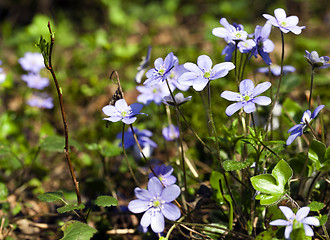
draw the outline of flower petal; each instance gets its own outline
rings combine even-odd
[[[256,109],[256,107],[254,103],[252,102],[254,101],[251,101],[247,102],[247,103],[243,105],[244,112],[249,113],[251,113],[255,111]]]
[[[305,218],[309,214],[310,210],[310,208],[308,207],[303,207],[299,209],[296,214],[296,218],[299,222]]]
[[[309,225],[305,224],[303,224],[305,232],[305,235],[308,236],[313,236],[314,234],[313,230],[312,229]]]
[[[296,26],[298,24],[299,20],[300,19],[296,16],[290,16],[286,18],[286,22],[287,26]]]
[[[227,99],[225,100],[234,101],[240,101],[241,99],[241,94],[240,94],[236,92],[229,91],[225,91],[221,93],[220,97]]]
[[[264,96],[260,96],[255,98],[251,101],[254,103],[264,106],[269,105],[271,103],[271,99],[268,97]]]
[[[315,217],[305,217],[307,218],[303,219],[300,221],[301,223],[315,226],[319,226],[320,224],[319,219],[318,219]]]
[[[123,119],[122,118],[121,116],[112,116],[108,118],[103,118],[103,120],[107,120],[113,122],[117,122]]]
[[[133,116],[139,113],[143,107],[143,105],[139,103],[134,103],[130,105],[131,111],[132,109],[132,114]]]
[[[163,190],[161,194],[161,199],[166,202],[171,202],[175,200],[180,194],[181,190],[180,190],[179,186],[175,185],[171,185],[163,189]]]
[[[152,197],[149,192],[150,191],[145,190],[147,189],[142,189],[138,187],[137,186],[134,190],[135,195],[138,199],[142,200],[149,201]]]
[[[225,112],[227,116],[231,116],[236,112],[242,108],[244,104],[243,102],[236,102],[238,103],[234,103],[230,105],[226,108]]]
[[[286,19],[286,14],[285,10],[281,8],[278,8],[274,10],[274,14],[276,18],[279,22]]]
[[[163,231],[165,226],[165,222],[164,217],[162,213],[157,211],[152,217],[151,222],[151,228],[155,233],[159,233]]]
[[[279,220],[275,220],[269,223],[270,225],[275,226],[287,226],[291,224],[289,221],[281,219],[277,219]]]
[[[293,220],[294,218],[295,217],[293,212],[289,207],[285,206],[279,206],[280,209],[288,220]]]
[[[174,221],[178,219],[181,215],[180,211],[178,207],[172,203],[165,203],[163,206],[162,210],[161,210],[163,215],[168,219]]]
[[[293,133],[300,132],[301,131],[304,125],[302,124],[298,124],[290,128],[287,132],[289,133],[290,132],[295,132]]]
[[[123,99],[118,99],[120,100],[116,101],[115,106],[116,109],[120,112],[126,111],[128,107],[128,106],[125,100]]]
[[[252,93],[254,89],[254,85],[253,81],[249,79],[244,79],[246,80],[242,80],[240,83],[239,90],[242,95],[244,95],[244,93],[249,92],[251,92]]]
[[[129,201],[128,208],[129,210],[134,213],[140,213],[145,211],[150,207],[149,205],[150,201],[146,201],[138,199],[134,200],[133,199],[130,203]]]
[[[209,80],[205,78],[200,77],[196,79],[195,79],[193,84],[193,88],[197,91],[201,91],[205,88],[209,81]]]
[[[288,225],[285,229],[284,235],[286,239],[289,239],[290,237],[290,235],[292,231],[293,226],[292,225]]]
[[[206,55],[202,55],[200,56],[199,56],[197,60],[197,64],[200,69],[202,69],[203,72],[209,72],[211,70],[212,66],[212,61],[210,57]]]
[[[106,115],[111,116],[117,115],[119,114],[115,107],[111,105],[107,105],[106,107],[105,105],[102,109],[102,110]]]
[[[189,62],[183,64],[184,68],[191,72],[193,72],[199,74],[203,74],[201,70],[196,64]]]
[[[216,27],[218,28],[214,28],[212,31],[212,34],[218,37],[222,38],[226,38],[228,36],[229,32],[229,31],[222,27]]]
[[[160,57],[158,58],[154,61],[154,63],[155,69],[158,70],[161,68],[162,68],[162,67],[164,63],[163,59]]]
[[[185,73],[184,73],[179,77],[178,82],[183,85],[188,86],[192,86],[194,82],[194,81],[198,75],[194,72],[187,72]]]
[[[214,80],[220,78],[221,78],[227,75],[229,71],[235,68],[235,65],[233,63],[229,62],[222,62],[224,63],[217,64],[214,66],[211,72],[211,78],[209,79]]]
[[[152,216],[152,211],[154,210],[150,209],[144,213],[140,221],[140,225],[146,228],[150,225]]]
[[[126,117],[122,119],[122,122],[128,125],[134,123],[135,122],[137,118],[135,117]]]
[[[313,120],[324,107],[326,105],[321,105],[317,107],[313,112],[311,116],[311,117]]]
[[[269,82],[265,82],[258,84],[253,90],[253,97],[255,97],[269,89],[271,87],[271,83]]]
[[[299,135],[300,137],[300,133],[298,132],[294,132],[296,133],[292,133],[288,138],[286,142],[286,145],[290,145]]]
[[[148,190],[151,196],[160,196],[163,190],[163,189],[162,185],[160,181],[157,177],[153,177],[149,179],[148,186]]]

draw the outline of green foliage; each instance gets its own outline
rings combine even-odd
[[[98,196],[96,200],[95,199],[95,203],[97,206],[108,207],[113,206],[117,206],[118,204],[118,200],[113,197],[109,196]]]
[[[240,162],[232,160],[228,160],[223,162],[223,166],[226,171],[231,171],[240,170],[245,168],[251,165],[254,162],[250,159],[247,160],[243,162]]]
[[[93,235],[98,231],[84,223],[76,221],[70,221],[63,225],[62,228],[61,228],[64,234],[63,238],[60,239],[63,240],[87,240],[91,239]]]
[[[43,150],[51,152],[63,152],[64,150],[65,144],[65,140],[63,136],[51,135],[52,136],[48,136],[43,139],[40,145],[40,148]],[[69,143],[73,146],[80,150],[81,148],[80,144],[76,141],[72,140],[69,140]]]
[[[310,209],[310,211],[319,211],[325,207],[324,203],[319,202],[315,201],[311,202],[308,206]]]
[[[3,182],[0,182],[0,202],[2,201],[6,201],[7,199],[8,194],[8,190],[6,186]]]
[[[293,172],[291,168],[285,160],[280,160],[274,168],[271,174],[263,174],[255,176],[250,179],[253,186],[255,190],[260,191],[260,195],[257,195],[256,199],[260,200],[260,204],[265,205],[270,205],[275,204],[281,200],[286,193],[287,188],[286,186],[293,174]]]
[[[62,207],[58,208],[57,207],[57,211],[58,213],[62,213],[69,212],[75,210],[82,210],[86,207],[85,206],[84,204],[78,204],[80,205],[74,204],[70,204],[72,203],[68,204]]]
[[[41,201],[46,202],[54,202],[59,200],[60,201],[65,201],[63,200],[63,196],[62,192],[48,192],[38,195],[38,199]]]
[[[315,163],[317,170],[322,171],[329,171],[330,167],[330,157],[329,155],[330,151],[329,146],[327,149],[325,145],[325,144],[319,141],[315,140],[313,140],[310,145],[308,153],[308,157]]]

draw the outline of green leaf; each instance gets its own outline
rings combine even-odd
[[[290,180],[293,174],[293,172],[291,168],[288,163],[284,160],[280,160],[277,164],[272,171],[272,175],[275,177],[280,188],[284,189],[285,184]]]
[[[316,140],[312,140],[312,141],[309,148],[308,155],[309,158],[316,163],[320,163],[321,164],[323,163],[325,159],[326,147],[323,143]]]
[[[328,220],[328,216],[326,215],[322,215],[316,218],[318,218],[320,222],[320,226],[321,225],[325,224]]]
[[[273,228],[268,228],[268,230],[264,231],[259,234],[258,235],[255,239],[256,240],[276,240],[279,238],[276,238],[276,234],[278,230],[279,229],[274,230]]]
[[[231,160],[226,160],[228,161],[224,161],[223,166],[226,172],[227,171],[231,171],[240,170],[245,168],[249,166],[250,164],[251,166],[251,161],[240,162]]]
[[[11,150],[8,146],[3,144],[4,143],[0,143],[0,155],[2,155],[11,154]]]
[[[0,183],[0,201],[6,201],[7,199],[8,194],[8,190],[5,184],[1,182]]]
[[[254,188],[262,193],[271,194],[269,195],[276,194],[282,194],[284,190],[284,189],[278,186],[276,182],[276,179],[270,174],[262,174],[250,178],[252,184]]]
[[[324,203],[319,202],[315,201],[311,202],[308,206],[310,209],[310,211],[319,211],[325,207]]]
[[[98,206],[107,207],[113,206],[117,206],[118,204],[118,200],[115,198],[111,196],[100,196],[95,200],[95,204]]]
[[[62,207],[58,208],[57,207],[57,212],[59,213],[63,213],[75,210],[81,210],[85,208],[85,205],[84,204],[80,204],[78,205],[70,203],[71,204],[68,204]]]
[[[77,221],[68,221],[64,226],[63,225],[61,229],[64,233],[63,239],[62,237],[61,240],[90,240],[92,237],[97,231],[97,230],[84,223]]]
[[[37,197],[40,201],[47,202],[53,202],[58,200],[63,201],[63,197],[62,192],[47,192],[42,194],[37,196]]]
[[[41,145],[40,143],[40,148],[43,150],[51,152],[63,152],[64,150],[65,144],[65,140],[63,136],[53,135],[49,136],[48,136],[42,140]],[[69,142],[69,144],[75,147],[79,150],[81,150],[81,147],[79,143],[75,141],[70,139]]]
[[[282,199],[283,195],[284,194],[274,194],[270,195],[264,194],[260,194],[258,195],[257,195],[256,199],[259,200],[260,200],[260,204],[263,205],[272,205],[277,203]]]

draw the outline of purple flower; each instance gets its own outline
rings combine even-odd
[[[184,68],[183,64],[179,65],[176,65],[170,72],[170,74],[168,78],[169,83],[171,84],[175,87],[182,91],[187,91],[189,88],[189,86],[183,85],[178,82],[179,77],[184,73],[188,71],[188,70]]]
[[[4,73],[3,68],[0,67],[0,83],[4,82],[6,78],[6,73]],[[0,59],[0,64],[1,66],[2,62]]]
[[[303,207],[298,210],[296,214],[294,214],[292,210],[288,207],[284,206],[279,206],[280,209],[283,213],[287,219],[287,220],[280,219],[270,222],[270,225],[275,226],[286,226],[285,230],[284,235],[286,239],[290,239],[290,235],[293,229],[293,226],[297,224],[302,223],[305,231],[305,235],[307,236],[311,236],[315,235],[312,229],[309,225],[316,226],[320,225],[320,224],[319,220],[315,217],[307,217],[310,211],[310,207]]]
[[[229,24],[225,17],[220,19],[220,24],[224,26],[225,27],[219,27],[215,28],[212,30],[212,34],[218,37],[223,38],[228,43],[234,43],[234,41],[237,41],[246,40],[247,36],[248,35],[246,31],[242,30],[244,29],[242,25],[238,24],[240,25],[234,23],[233,25]]]
[[[301,33],[302,29],[303,29],[306,27],[304,26],[301,27],[297,26],[299,19],[297,16],[292,16],[286,17],[286,13],[284,9],[280,8],[278,8],[274,10],[274,13],[275,17],[272,16],[268,14],[263,14],[264,17],[269,20],[269,21],[273,26],[277,27],[281,28],[280,29],[283,33],[287,33],[290,31],[297,35]]]
[[[274,64],[269,65],[271,73],[275,76],[280,76],[281,70],[281,66]],[[295,67],[294,67],[290,65],[287,65],[283,66],[283,74],[288,74],[286,73],[294,72],[296,71]],[[269,70],[269,68],[268,67],[262,67],[264,68],[259,68],[258,67],[257,72],[268,74]]]
[[[232,104],[227,107],[225,112],[227,116],[230,116],[243,107],[245,113],[253,113],[256,109],[255,104],[263,105],[267,105],[271,103],[271,98],[264,96],[257,96],[264,92],[271,87],[271,83],[267,82],[261,83],[254,87],[253,81],[249,79],[246,79],[241,81],[239,88],[240,93],[229,91],[224,91],[220,96],[230,101],[238,101]]]
[[[31,73],[25,74],[21,76],[22,80],[26,82],[28,87],[31,88],[37,89],[41,90],[46,87],[49,86],[49,80],[50,79],[41,77],[39,73],[35,73],[29,72]]]
[[[49,94],[43,93],[34,93],[33,95],[28,98],[27,103],[29,106],[41,108],[45,108],[49,109],[53,108],[53,98],[48,95]]]
[[[173,184],[167,187],[163,188],[163,187],[160,181],[157,177],[152,177],[148,183],[148,190],[142,189],[138,187],[134,189],[135,195],[139,199],[133,200],[129,203],[128,208],[131,212],[136,213],[140,213],[145,212],[142,217],[140,223],[141,227],[147,227],[151,224],[151,228],[155,233],[159,233],[163,231],[165,226],[165,221],[164,217],[170,220],[174,221],[178,219],[181,215],[179,208],[171,202],[175,200],[180,194],[180,188],[176,185]]]
[[[164,82],[162,82],[156,85],[152,85],[151,87],[143,86],[137,86],[136,88],[141,94],[137,97],[137,101],[147,105],[151,103],[151,102],[155,102],[155,104],[160,105],[162,102],[163,97],[169,94],[170,94],[169,90],[166,83]]]
[[[157,144],[149,138],[154,134],[150,131],[145,129],[144,130],[140,130],[134,127],[134,131],[137,137],[138,141],[142,148],[143,148],[148,145],[149,145],[154,148],[157,147]],[[124,143],[125,149],[129,148],[135,145],[136,144],[131,128],[130,128],[125,132],[124,133]],[[118,133],[116,137],[119,139],[122,139],[122,132]],[[119,147],[120,146],[122,145],[120,141]]]
[[[44,61],[44,59],[41,53],[35,52],[34,53],[30,52],[26,52],[24,55],[24,57],[20,58],[18,61],[23,69],[26,71],[30,71],[34,73],[38,73],[41,69],[45,68]]]
[[[306,122],[310,123],[313,119],[315,119],[318,114],[324,107],[324,105],[319,105],[313,112],[312,114],[310,110],[307,110],[304,112],[300,123],[292,127],[288,130],[288,133],[291,133],[286,142],[286,145],[290,145],[297,137],[302,135],[305,128],[306,128],[307,124]]]
[[[238,45],[237,45],[241,53],[249,53],[256,45],[255,41],[251,39],[247,39],[249,40],[244,40],[239,42]]]
[[[176,177],[170,174],[174,173],[173,172],[173,167],[169,165],[167,166],[163,164],[161,165],[156,165],[153,169],[154,173],[155,173],[157,178],[162,182],[165,187],[166,187],[175,183],[176,181]],[[155,177],[153,173],[152,172],[148,174],[149,178]]]
[[[167,127],[163,128],[162,133],[163,137],[168,141],[173,141],[173,140],[178,138],[180,134],[179,129],[179,127],[175,126],[172,124]]]
[[[148,48],[148,51],[146,57],[142,57],[142,61],[141,61],[139,66],[138,68],[138,72],[135,77],[135,81],[138,83],[141,83],[142,78],[148,66],[149,66],[151,53],[151,49],[152,49],[150,45]]]
[[[236,47],[235,44],[230,42],[231,43],[228,43],[225,47],[222,52],[222,55],[226,55],[225,56],[224,60],[227,62],[231,61],[232,59],[232,55],[235,50]]]
[[[217,79],[223,77],[227,75],[229,71],[235,68],[234,64],[230,62],[226,62],[217,64],[212,68],[212,61],[210,57],[206,55],[200,55],[197,60],[197,65],[189,62],[184,64],[184,67],[190,72],[183,73],[178,80],[179,83],[188,86],[192,86],[197,91],[203,90],[209,81]]]
[[[256,44],[253,50],[251,56],[254,55],[256,58],[258,53],[259,54],[267,65],[270,65],[272,61],[271,60],[269,56],[269,53],[273,51],[275,46],[273,42],[269,39],[268,38],[270,34],[271,30],[271,25],[269,21],[267,21],[263,27],[259,26],[256,26],[254,34],[254,40]]]
[[[322,69],[330,67],[330,64],[327,64],[328,61],[329,63],[329,58],[330,57],[326,56],[319,57],[318,53],[316,51],[312,51],[310,54],[307,50],[305,50],[306,54],[304,57],[306,58],[308,62],[313,68],[317,68]]]
[[[191,100],[192,96],[189,96],[185,98],[183,94],[182,93],[178,93],[174,96],[174,100],[173,99],[171,95],[165,96],[163,99],[163,103],[170,106],[175,106],[175,105],[174,101],[175,99],[176,104],[179,106],[188,101]]]
[[[140,112],[143,107],[143,105],[139,103],[133,103],[132,105],[128,106],[128,105],[124,99],[120,99],[115,102],[115,106],[109,105],[106,106],[102,108],[102,110],[105,114],[109,116],[108,118],[103,118],[103,120],[107,120],[112,122],[116,122],[121,121],[126,124],[131,124],[137,120],[136,115],[141,114],[145,114]]]
[[[170,76],[170,72],[171,70],[176,64],[178,60],[177,57],[176,58],[172,52],[166,56],[164,60],[161,58],[156,59],[154,63],[155,68],[153,68],[147,71],[146,75],[147,79],[144,83],[148,87],[159,83],[162,82]]]

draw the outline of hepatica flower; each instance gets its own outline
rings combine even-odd
[[[307,110],[304,112],[300,123],[292,127],[288,130],[288,133],[291,133],[286,142],[286,145],[290,145],[297,137],[302,135],[305,128],[306,128],[307,124],[306,122],[310,123],[313,119],[315,119],[318,114],[324,107],[324,105],[319,105],[313,112],[312,114],[310,110]]]
[[[30,106],[40,108],[44,108],[49,109],[53,108],[53,98],[47,94],[45,93],[36,93],[32,95],[27,99],[27,104]]]
[[[181,215],[179,208],[171,202],[175,200],[180,194],[180,190],[179,186],[173,184],[164,188],[163,187],[160,181],[157,177],[152,177],[148,183],[148,190],[137,187],[134,191],[136,196],[139,199],[133,200],[129,203],[128,208],[131,212],[136,213],[140,213],[145,212],[141,218],[140,225],[145,228],[151,225],[151,229],[156,233],[159,233],[163,231],[165,226],[165,218],[174,221],[178,219]]]
[[[319,57],[318,53],[316,51],[312,51],[310,54],[306,49],[305,51],[306,55],[304,56],[307,60],[310,65],[314,68],[322,69],[330,67],[330,64],[327,64],[328,61],[329,63],[329,58],[330,57],[326,56]]]
[[[279,206],[280,209],[283,213],[287,219],[287,220],[280,219],[270,222],[270,225],[275,226],[286,226],[285,230],[284,235],[286,239],[290,239],[290,235],[293,229],[293,226],[297,224],[303,224],[306,236],[312,236],[315,234],[310,226],[310,225],[315,226],[321,225],[320,224],[319,220],[315,217],[307,217],[310,211],[310,207],[303,207],[298,210],[296,214],[294,214],[292,210],[288,207],[284,206]]]
[[[152,49],[150,45],[148,48],[148,50],[147,55],[144,57],[142,57],[142,62],[141,60],[140,64],[137,69],[138,71],[135,77],[135,81],[138,83],[141,83],[142,78],[148,66],[149,66],[151,53],[151,49]]]
[[[280,66],[275,64],[271,64],[269,67],[270,67],[271,74],[275,76],[280,76],[281,71],[281,67]],[[283,74],[288,74],[286,73],[294,72],[296,71],[295,67],[294,67],[290,65],[287,65],[283,66]],[[268,67],[262,67],[257,69],[257,72],[268,74],[269,70]]]
[[[46,87],[49,86],[49,79],[47,78],[41,77],[39,73],[33,73],[29,72],[31,73],[25,74],[21,76],[22,80],[26,82],[28,87],[31,88],[37,89],[41,90]]]
[[[234,23],[233,25],[229,24],[225,17],[220,19],[220,24],[224,26],[215,28],[212,30],[212,34],[218,37],[223,38],[228,43],[232,42],[237,41],[245,40],[246,39],[248,35],[246,31],[242,30],[244,29],[242,25],[238,24],[240,25]]]
[[[197,60],[197,65],[189,62],[184,64],[184,66],[189,72],[184,73],[179,77],[178,82],[183,85],[191,86],[197,91],[203,90],[209,81],[217,79],[223,77],[227,75],[229,71],[235,68],[234,64],[230,62],[226,62],[217,64],[212,68],[212,61],[210,57],[206,55],[200,55]]]
[[[301,33],[302,29],[306,28],[304,27],[306,26],[299,27],[301,26],[297,26],[299,19],[297,16],[291,16],[287,17],[286,14],[285,10],[281,8],[278,8],[274,10],[274,13],[275,17],[272,16],[268,14],[263,14],[264,17],[269,20],[269,21],[273,26],[277,27],[284,33],[292,32],[297,35]]]
[[[244,112],[249,113],[253,113],[256,109],[255,104],[264,105],[269,105],[271,102],[271,98],[264,96],[257,96],[267,90],[271,87],[271,83],[267,82],[261,83],[254,87],[253,81],[249,79],[246,79],[241,81],[239,88],[240,93],[229,91],[224,91],[220,96],[230,101],[235,101],[237,102],[232,104],[227,107],[225,112],[227,116],[230,116],[243,107]]]
[[[30,52],[26,52],[24,55],[24,57],[20,58],[18,61],[23,69],[26,71],[29,71],[34,73],[38,73],[41,69],[45,68],[44,61],[44,59],[41,53],[35,52],[34,53]]]
[[[157,58],[154,63],[155,67],[147,71],[146,75],[147,79],[144,83],[148,87],[159,83],[162,82],[170,76],[170,72],[172,68],[176,65],[178,61],[177,56],[176,58],[172,52],[166,56],[164,60],[161,58]]]
[[[189,86],[183,85],[178,82],[179,77],[184,73],[188,71],[184,68],[183,64],[179,65],[176,65],[170,72],[170,74],[168,78],[169,83],[171,84],[176,88],[177,88],[182,91],[187,91],[189,88]]]
[[[192,96],[184,97],[185,96],[181,93],[178,93],[174,96],[174,100],[171,95],[165,96],[163,99],[163,103],[170,106],[175,106],[175,103],[179,106],[188,101],[191,100]]]
[[[115,106],[109,105],[106,106],[102,108],[102,110],[105,114],[109,116],[109,117],[103,119],[113,122],[116,122],[121,121],[126,124],[131,124],[136,121],[137,117],[135,116],[139,114],[145,114],[140,112],[143,107],[143,105],[139,103],[133,103],[132,105],[128,106],[128,105],[124,99],[121,99],[115,102]]]
[[[159,105],[162,103],[163,97],[169,94],[170,94],[169,90],[166,83],[164,82],[162,82],[156,85],[153,85],[149,87],[145,86],[137,86],[136,88],[141,94],[137,97],[137,101],[147,105],[153,102],[158,105]]]
[[[153,169],[154,173],[155,173],[157,178],[162,182],[165,187],[166,187],[175,183],[176,181],[176,177],[170,174],[174,173],[173,172],[173,167],[169,165],[167,166],[164,164],[160,165],[156,165]],[[147,176],[150,178],[155,177],[155,176],[152,172]]]
[[[140,130],[137,128],[133,127],[135,133],[139,143],[141,146],[143,148],[148,145],[149,145],[154,148],[158,147],[157,146],[157,144],[153,141],[150,139],[153,135],[154,134],[150,131],[146,129]],[[124,133],[124,143],[125,149],[129,148],[135,145],[136,144],[131,128],[130,128],[125,132]],[[122,139],[122,134],[121,132],[115,136],[119,139]],[[122,145],[120,141],[119,147],[120,146]]]
[[[173,141],[173,140],[178,138],[180,134],[179,129],[179,127],[177,126],[175,126],[173,124],[169,125],[169,126],[162,129],[162,134],[164,138],[168,141]]]

